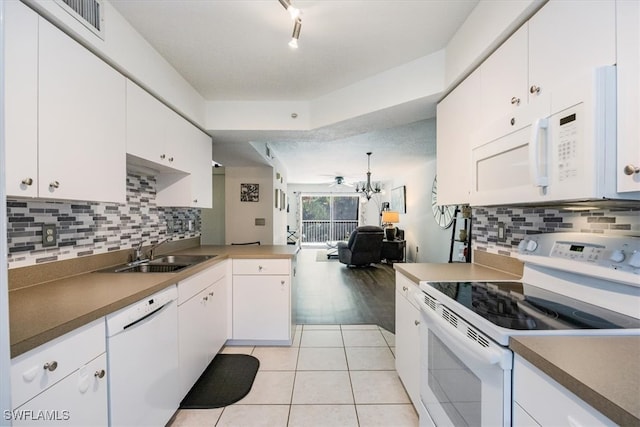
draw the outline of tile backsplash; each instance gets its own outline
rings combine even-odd
[[[556,232],[570,232],[593,233],[640,236],[640,204],[635,207],[616,208],[578,212],[569,210],[542,208],[514,208],[508,207],[486,208],[474,208],[472,229],[473,249],[509,256],[516,253],[518,244],[526,235],[532,234]],[[499,224],[504,224],[506,238],[499,242],[498,235]]]
[[[130,173],[127,177],[127,204],[92,202],[77,202],[24,199],[7,199],[8,233],[8,260],[9,268],[13,268],[131,248],[142,242],[146,245],[168,238],[174,240],[200,236],[201,225],[199,208],[169,208],[157,207],[155,202],[156,186],[155,177],[135,175]],[[58,241],[55,247],[42,247],[42,224],[55,224],[58,232]]]

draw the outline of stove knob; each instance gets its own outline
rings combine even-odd
[[[537,249],[538,245],[536,241],[534,240],[528,240],[527,244],[526,245],[526,251],[531,252],[535,251]]]
[[[625,257],[625,255],[623,251],[621,250],[614,250],[610,256],[609,259],[614,262],[617,263],[624,261]]]
[[[634,251],[629,260],[629,265],[634,268],[640,268],[640,251]]]

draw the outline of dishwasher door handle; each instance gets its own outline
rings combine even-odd
[[[122,331],[124,331],[130,328],[140,324],[145,321],[148,320],[152,320],[153,317],[157,315],[167,307],[171,304],[175,302],[173,300],[168,302],[154,310],[150,312],[144,316],[124,326],[123,325]]]

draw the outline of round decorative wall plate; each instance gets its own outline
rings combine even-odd
[[[437,205],[437,175],[434,179],[432,186],[431,201],[432,209],[435,221],[441,228],[446,229],[450,227],[453,221],[455,215],[456,205]]]

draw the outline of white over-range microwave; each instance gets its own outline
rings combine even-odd
[[[550,93],[540,93],[529,105],[521,107],[519,112],[485,128],[472,137],[472,188],[469,202],[475,206],[485,206],[509,204],[544,204],[564,202],[600,201],[610,199],[640,200],[640,193],[627,193],[623,196],[616,192],[616,66],[598,67],[584,76],[575,76],[563,89]]]

